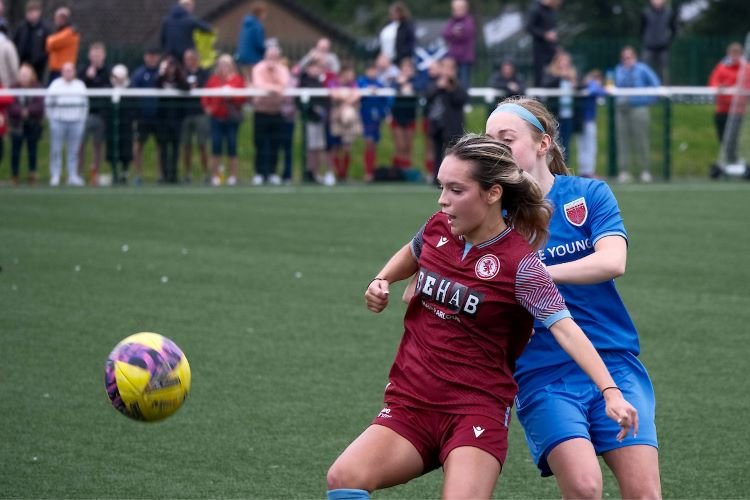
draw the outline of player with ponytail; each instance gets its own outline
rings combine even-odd
[[[380,312],[388,305],[390,284],[416,274],[415,292],[405,314],[403,336],[386,384],[383,408],[364,431],[341,454],[327,472],[328,500],[367,499],[372,491],[397,485],[441,467],[444,474],[442,498],[490,498],[506,456],[511,408],[517,389],[513,376],[516,361],[530,340],[534,320],[541,321],[604,396],[605,411],[618,429],[617,440],[638,429],[638,414],[617,389],[601,358],[572,318],[533,246],[544,245],[551,208],[537,183],[520,169],[508,147],[489,137],[470,134],[459,139],[447,152],[437,175],[441,188],[439,208],[408,244],[397,251],[368,285],[364,296],[370,311]]]
[[[622,498],[657,498],[661,496],[653,388],[647,372],[638,359],[639,343],[637,331],[615,287],[614,279],[625,272],[627,256],[627,236],[616,199],[604,181],[569,176],[557,138],[557,125],[553,117],[540,102],[525,97],[503,100],[487,120],[485,133],[509,146],[519,167],[535,179],[554,210],[550,223],[549,236],[539,254],[547,270],[557,286],[573,316],[604,360],[616,383],[609,392],[621,392],[638,410],[640,429],[637,434],[620,441],[616,436],[619,427],[605,413],[605,397],[564,350],[549,329],[539,322],[535,322],[535,333],[516,364],[514,375],[519,387],[516,403],[517,414],[524,429],[531,453],[543,476],[555,475],[563,498],[602,498],[602,474],[597,456],[601,454],[618,481]]]

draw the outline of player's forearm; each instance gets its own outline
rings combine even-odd
[[[408,243],[393,255],[377,275],[377,277],[386,279],[390,283],[392,283],[406,279],[415,273],[418,268],[417,261],[414,256],[411,249],[411,243]]]
[[[627,243],[621,236],[610,236],[597,243],[593,253],[575,261],[548,266],[547,270],[556,284],[596,284],[614,279],[624,274],[626,268],[627,254]]]
[[[558,321],[551,326],[550,330],[560,345],[587,374],[594,382],[600,390],[616,385],[604,363],[593,345],[580,328],[571,318],[565,318]]]

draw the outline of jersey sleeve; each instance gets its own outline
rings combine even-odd
[[[412,253],[417,260],[420,258],[424,240],[424,233],[427,223],[425,223],[418,231],[413,238],[411,242],[411,249]]]
[[[614,235],[623,237],[627,242],[627,235],[617,201],[609,186],[604,182],[596,182],[588,195],[590,202],[590,228],[591,232],[590,237],[591,244],[595,245],[597,241],[604,237]]]
[[[548,329],[559,320],[571,317],[563,298],[554,284],[551,277],[542,263],[535,254],[529,254],[520,261],[516,276],[516,300]]]

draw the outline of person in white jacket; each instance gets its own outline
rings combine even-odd
[[[79,149],[83,136],[89,106],[85,84],[75,77],[75,68],[73,63],[65,63],[62,68],[62,75],[51,82],[45,101],[45,106],[50,126],[51,145],[50,160],[50,186],[59,186],[61,174],[63,146],[66,150],[68,179],[66,184],[74,186],[82,186],[86,183],[78,174]]]

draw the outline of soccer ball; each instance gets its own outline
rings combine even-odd
[[[171,415],[179,409],[189,393],[191,385],[191,373],[188,361],[179,347],[171,340],[157,333],[143,332],[129,336],[116,345],[108,357],[105,367],[105,386],[112,405],[123,414],[133,419],[141,421],[158,421]]]

